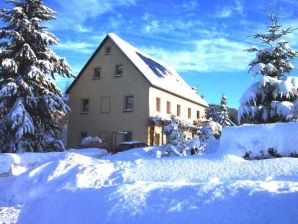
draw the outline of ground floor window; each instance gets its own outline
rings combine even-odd
[[[132,133],[130,130],[128,133],[127,131],[127,135],[126,133],[123,138],[125,142],[130,141],[132,141]]]

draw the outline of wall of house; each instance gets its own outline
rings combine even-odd
[[[158,114],[167,114],[167,101],[171,103],[171,114],[177,116],[177,105],[180,105],[180,116],[179,116],[181,119],[190,123],[193,123],[194,120],[198,120],[197,117],[197,111],[199,111],[200,115],[200,119],[205,118],[206,112],[206,107],[200,105],[184,99],[169,93],[163,91],[154,87],[150,87],[149,91],[150,117],[154,116]],[[160,128],[155,128],[154,131],[154,135],[159,134],[157,135],[162,136],[161,130],[163,130]],[[160,112],[157,111],[156,104],[156,98],[160,98]],[[192,137],[192,133],[190,132],[186,132],[188,133],[185,133],[187,138],[191,138]],[[191,108],[191,116],[189,119],[188,114],[188,108]],[[161,138],[159,142],[163,142]]]
[[[86,132],[90,136],[99,136],[106,141],[109,148],[114,142],[114,138],[111,144],[112,132],[127,131],[132,131],[132,139],[147,142],[148,136],[149,96],[149,82],[143,76],[126,57],[116,45],[108,38],[103,46],[76,83],[69,92],[70,96],[69,104],[72,110],[69,117],[68,138],[68,147],[78,147],[82,132]],[[128,95],[134,97],[134,108],[132,112],[126,112],[123,110],[124,106],[124,98]],[[89,99],[89,111],[86,115],[81,113],[81,99]],[[106,96],[110,98],[110,109],[105,108],[102,112],[101,103],[101,96]],[[115,65],[119,64],[123,64],[123,73],[122,77],[114,77]],[[94,68],[100,67],[101,71],[100,80],[93,80]],[[106,55],[105,50],[107,46],[111,47],[111,55]],[[118,142],[123,141],[123,136],[118,135]]]

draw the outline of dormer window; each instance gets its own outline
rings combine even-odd
[[[110,55],[111,53],[111,47],[109,46],[108,45],[105,49],[105,55]]]
[[[93,78],[93,80],[99,80],[101,75],[101,69],[102,68],[98,67],[94,69]]]
[[[114,77],[121,77],[123,74],[123,65],[121,64],[117,65],[115,67],[115,72]]]

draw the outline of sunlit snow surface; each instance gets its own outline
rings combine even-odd
[[[218,143],[215,142],[205,155],[201,156],[163,158],[155,159],[156,148],[135,149],[114,155],[105,155],[105,151],[94,149],[57,153],[31,154],[18,154],[8,161],[12,154],[0,155],[2,165],[6,160],[6,167],[2,166],[2,173],[0,179],[0,223],[63,223],[191,223],[297,223],[298,205],[298,159],[292,158],[285,158],[254,161],[247,161],[228,152],[224,155],[219,152]],[[13,174],[10,169],[22,165],[22,170]]]

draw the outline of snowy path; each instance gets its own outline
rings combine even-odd
[[[293,223],[297,223],[298,205],[298,159],[286,158],[255,161],[247,161],[235,156],[216,157],[212,155],[199,157],[154,159],[139,153],[135,150],[114,156],[106,156],[99,159],[75,153],[61,153],[60,157],[35,165],[19,176],[0,177],[0,223],[7,221],[7,217],[11,215],[11,223],[17,219],[19,223],[130,223]]]

